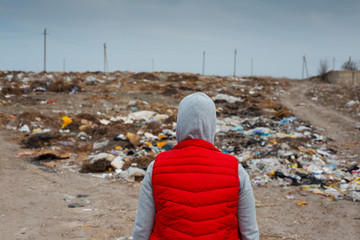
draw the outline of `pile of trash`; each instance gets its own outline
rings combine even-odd
[[[146,110],[136,111],[132,111],[126,116],[120,116],[107,118],[86,114],[78,114],[73,117],[67,116],[57,117],[58,119],[45,116],[36,111],[25,112],[7,122],[6,128],[24,133],[24,136],[21,141],[23,148],[28,149],[37,149],[41,151],[45,148],[54,151],[63,152],[61,151],[71,152],[73,157],[82,156],[80,173],[98,173],[109,172],[106,174],[101,174],[102,177],[120,177],[126,180],[135,181],[136,177],[141,176],[149,163],[155,158],[156,154],[162,150],[170,150],[175,143],[175,139],[174,122],[169,122],[169,120],[174,119],[174,111],[170,109],[166,109],[167,114]],[[48,150],[33,158],[38,162],[47,162],[50,160],[68,159],[56,156],[50,155]],[[134,104],[130,103],[128,108],[133,109]],[[83,157],[90,152],[94,152],[86,157],[85,157]],[[172,117],[168,116],[172,113]]]
[[[176,144],[176,123],[177,107],[181,98],[196,91],[203,91],[213,99],[217,108],[217,130],[215,146],[223,152],[235,156],[250,175],[252,183],[257,186],[281,186],[296,185],[307,191],[323,195],[335,200],[344,199],[360,201],[360,180],[359,159],[340,159],[332,141],[321,134],[322,130],[314,127],[309,123],[297,118],[295,113],[278,103],[277,95],[285,92],[288,82],[274,79],[203,76],[192,74],[163,73],[142,73],[134,74],[129,72],[99,73],[42,73],[0,72],[0,107],[4,110],[0,117],[0,125],[19,133],[21,146],[25,149],[18,156],[29,156],[32,163],[55,169],[59,167],[101,178],[118,179],[133,182],[141,181],[149,164],[159,152],[171,150]],[[75,94],[79,95],[80,103],[68,103],[55,97],[65,99]],[[144,99],[159,98],[158,102]]]
[[[326,146],[331,145],[332,140],[325,137],[320,134],[321,129],[317,129],[295,117],[284,118],[280,120],[258,117],[245,119],[236,117],[222,119],[218,121],[218,138],[217,136],[218,147],[224,152],[234,155],[248,172],[252,181],[253,185],[262,186],[284,186],[293,185],[300,186],[303,190],[329,197],[335,200],[343,199],[347,199],[355,201],[360,201],[360,172],[358,161],[355,160],[351,162],[338,159],[336,155],[337,151]]]

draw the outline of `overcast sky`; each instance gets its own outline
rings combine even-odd
[[[205,51],[205,75],[231,75],[234,71],[234,50],[237,49],[236,68],[236,75],[251,75],[251,59],[253,59],[253,75],[265,76],[301,78],[302,72],[303,56],[306,56],[309,75],[318,74],[319,60],[324,59],[328,60],[331,69],[335,58],[335,69],[339,69],[350,56],[359,64],[360,58],[360,0],[178,0],[0,0],[0,70],[43,71],[44,39],[43,30],[47,28],[47,71],[63,71],[65,58],[65,71],[102,71],[104,67],[104,50],[103,45],[106,41],[109,71],[153,71],[168,71],[202,73],[203,52]]]

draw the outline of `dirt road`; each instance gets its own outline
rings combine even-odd
[[[356,145],[353,147],[347,147],[348,143],[360,142],[360,131],[355,128],[360,125],[359,122],[331,108],[319,105],[308,96],[306,94],[315,84],[307,81],[305,82],[297,83],[297,86],[290,88],[281,98],[281,103],[291,109],[292,109],[296,116],[308,121],[317,128],[323,129],[323,135],[334,140],[334,142],[338,147],[338,158],[350,159],[360,161],[360,146]]]

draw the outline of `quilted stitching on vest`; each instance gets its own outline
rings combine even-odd
[[[180,142],[173,150],[159,154],[155,161],[152,178],[153,190],[156,212],[154,229],[150,239],[239,239],[237,216],[238,195],[239,191],[238,166],[238,161],[232,156],[224,154],[218,150],[210,143],[200,139],[191,139]]]

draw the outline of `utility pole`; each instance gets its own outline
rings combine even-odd
[[[251,76],[253,76],[253,58],[251,58]]]
[[[203,53],[203,62],[202,71],[202,75],[204,75],[205,71],[205,56],[206,52],[204,50]]]
[[[233,75],[235,78],[236,74],[236,61],[237,49],[235,49],[234,54],[234,70]]]
[[[333,58],[333,66],[332,70],[336,69],[335,68],[335,58]]]
[[[104,73],[106,74],[108,70],[107,53],[106,55],[106,43],[104,43]]]
[[[63,60],[63,72],[65,72],[65,57]]]
[[[46,34],[47,36],[46,27],[44,30],[44,72],[46,72]]]
[[[307,57],[303,56],[303,60],[302,73],[302,79],[304,79],[304,71],[306,71],[307,77],[308,79],[309,77],[307,65],[306,58]]]
[[[152,72],[154,72],[154,59],[152,59]]]

